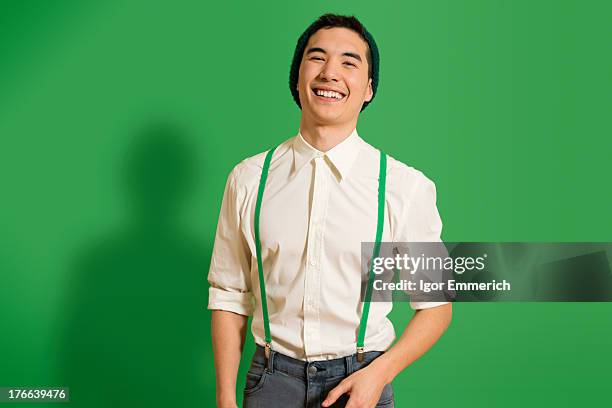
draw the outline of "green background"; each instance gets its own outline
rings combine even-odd
[[[0,15],[0,387],[70,386],[73,407],[213,406],[215,385],[206,279],[225,179],[235,164],[296,134],[300,116],[287,87],[290,60],[297,37],[316,16],[328,11],[357,15],[374,35],[381,51],[381,82],[375,102],[361,115],[358,130],[368,142],[422,171],[436,183],[445,241],[612,241],[610,173],[612,84],[610,2],[601,1],[463,1],[250,3],[187,1],[73,1],[1,1]],[[398,376],[394,382],[397,406],[570,406],[605,402],[612,363],[611,303],[455,304],[453,324],[439,343],[422,359]],[[404,302],[391,315],[399,336],[412,313]],[[253,346],[250,335],[237,386],[241,390]]]

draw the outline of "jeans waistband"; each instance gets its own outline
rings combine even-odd
[[[257,343],[255,352],[253,356],[253,363],[257,363],[263,365],[267,370],[272,372],[277,370],[291,376],[304,380],[319,376],[327,378],[342,376],[346,376],[366,366],[372,361],[384,353],[383,351],[369,351],[364,353],[364,362],[358,362],[356,353],[348,356],[334,359],[315,361],[310,362],[297,359],[290,357],[272,350],[270,352],[270,368],[267,364],[265,354],[265,349]]]

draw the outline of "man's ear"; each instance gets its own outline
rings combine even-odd
[[[368,84],[366,94],[365,102],[369,102],[372,100],[373,96],[372,79],[370,78],[368,82]]]

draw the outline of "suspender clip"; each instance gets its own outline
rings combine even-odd
[[[272,362],[270,356],[270,354],[271,346],[269,342],[266,342],[265,345],[265,350],[266,366],[266,370],[271,373],[272,372],[273,372]]]
[[[361,363],[364,361],[364,347],[357,347],[357,361]]]

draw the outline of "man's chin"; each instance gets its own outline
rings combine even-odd
[[[339,107],[335,106],[323,105],[319,105],[317,106],[313,106],[310,110],[314,116],[321,119],[326,118],[331,120],[339,118],[343,116],[344,110]]]
[[[339,123],[342,121],[340,120],[342,116],[339,114],[332,114],[331,112],[321,113],[315,112],[313,116],[313,117],[317,123],[321,124],[330,125],[334,125]]]

